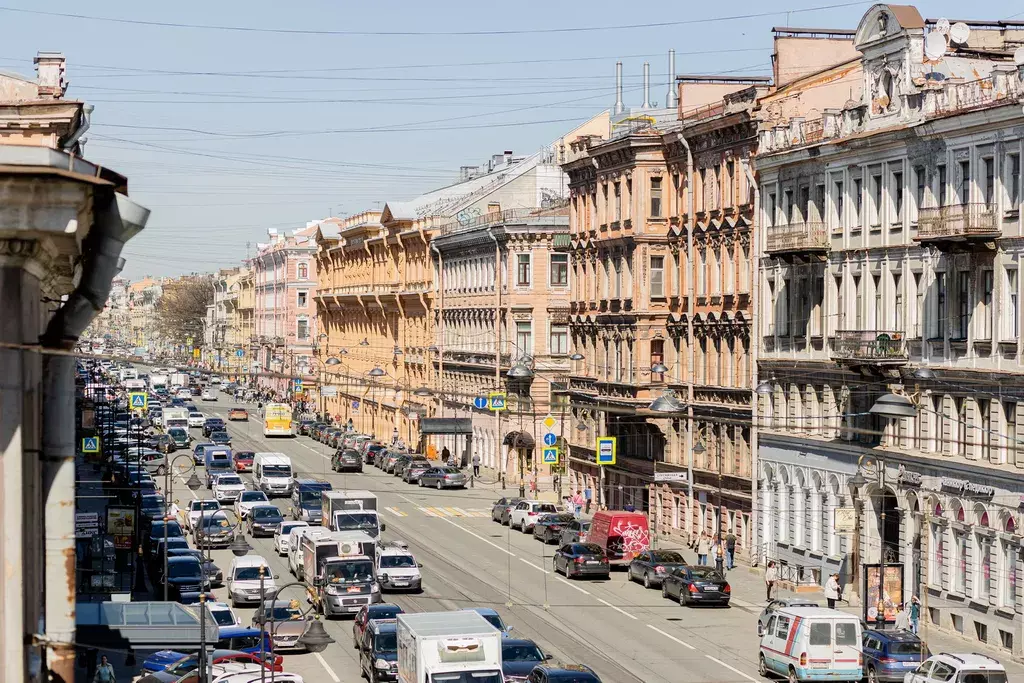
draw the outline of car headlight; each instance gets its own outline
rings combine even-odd
[[[380,587],[378,583],[374,582],[371,586],[371,592],[375,593],[380,591]]]
[[[390,669],[390,664],[387,660],[381,659],[377,659],[374,664],[375,668],[379,670],[386,671]]]

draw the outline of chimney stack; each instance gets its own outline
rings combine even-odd
[[[59,52],[48,52],[40,51],[34,59],[36,67],[38,92],[41,97],[49,96],[59,100],[65,93],[67,86],[65,79],[66,60],[64,55]]]
[[[622,61],[618,61],[616,64],[616,100],[613,109],[613,115],[617,116],[623,114],[625,109],[623,101]]]
[[[675,108],[677,105],[677,96],[675,79],[676,75],[675,56],[675,49],[669,49],[668,76],[668,89],[665,104],[666,108]]]
[[[643,102],[640,109],[644,110],[651,109],[650,98],[650,67],[649,62],[645,61],[643,65]]]

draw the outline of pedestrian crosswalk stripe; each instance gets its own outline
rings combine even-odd
[[[417,509],[424,513],[428,516],[435,517],[441,517],[445,516],[445,514],[433,508],[427,507],[428,508],[421,507]]]
[[[465,509],[460,507],[446,506],[427,506],[425,507],[416,507],[417,511],[429,517],[453,518],[490,518],[490,509]],[[390,511],[399,516],[408,516],[394,508],[386,508]]]
[[[390,513],[396,516],[400,517],[404,517],[408,516],[408,514],[394,507],[387,507],[386,510]]]

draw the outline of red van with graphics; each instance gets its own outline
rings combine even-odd
[[[650,537],[648,519],[644,513],[610,510],[595,512],[587,541],[601,546],[605,551],[611,565],[628,565],[637,554],[650,548]]]

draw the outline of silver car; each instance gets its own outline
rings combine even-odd
[[[421,487],[433,486],[440,490],[444,488],[465,488],[467,479],[464,474],[456,468],[452,467],[435,467],[425,471],[420,475],[419,482]]]

